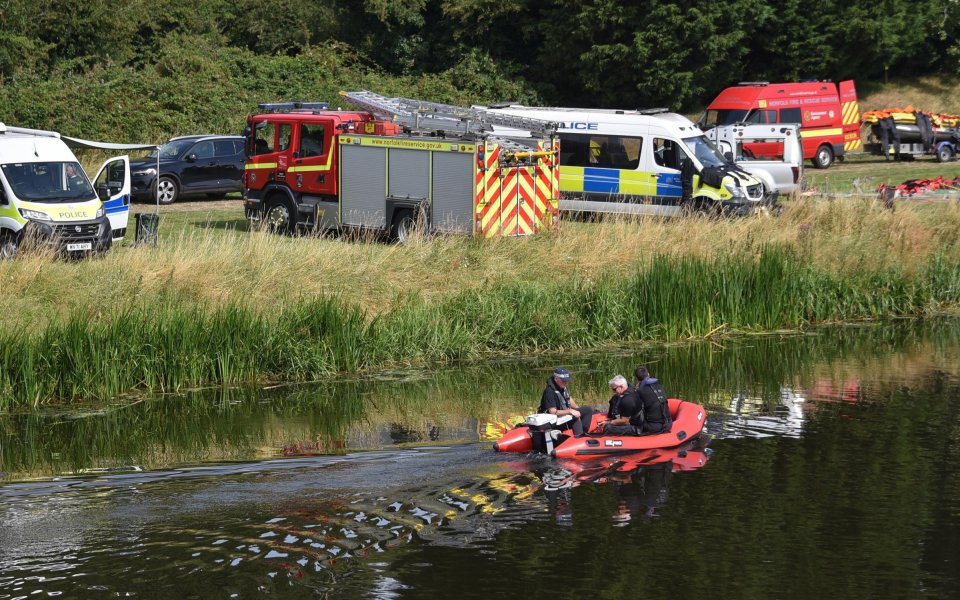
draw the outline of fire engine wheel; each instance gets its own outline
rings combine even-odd
[[[825,169],[831,166],[835,157],[832,149],[829,145],[824,144],[819,147],[812,161],[813,162],[813,166],[819,169]]]
[[[416,222],[413,215],[413,211],[406,209],[398,211],[394,214],[390,230],[391,239],[397,243],[403,245],[409,242],[416,228]]]
[[[270,230],[276,233],[292,234],[295,230],[296,226],[295,214],[291,208],[289,202],[284,198],[275,196],[268,200],[266,210],[266,217],[265,221]]]
[[[168,205],[174,203],[178,197],[179,191],[178,185],[175,180],[169,177],[161,177],[157,185],[158,202],[164,205]]]
[[[951,161],[954,157],[954,152],[952,148],[947,145],[943,145],[937,152],[937,157],[938,161],[943,163]]]

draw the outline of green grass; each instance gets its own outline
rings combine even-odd
[[[101,258],[64,262],[43,254],[28,254],[0,264],[0,390],[3,406],[12,407],[231,383],[317,379],[335,372],[363,372],[405,364],[594,347],[626,340],[671,340],[775,329],[799,329],[811,324],[925,314],[956,308],[960,254],[960,206],[904,206],[892,212],[869,200],[804,198],[788,202],[782,217],[727,220],[611,218],[593,222],[564,221],[560,231],[531,237],[483,240],[464,237],[423,237],[404,247],[366,240],[278,236],[247,230],[239,201],[188,201],[161,208],[160,241],[156,247],[124,245]]]
[[[613,341],[678,339],[712,335],[718,332],[799,328],[808,324],[923,314],[960,301],[960,258],[937,256],[913,275],[896,268],[866,271],[854,276],[840,276],[817,269],[802,255],[771,246],[756,256],[725,254],[715,259],[657,256],[630,278],[569,279],[547,283],[516,281],[458,293],[433,304],[412,296],[373,318],[358,306],[335,296],[292,302],[264,311],[233,303],[211,309],[189,308],[175,301],[144,309],[123,310],[109,319],[91,320],[86,312],[77,314],[35,333],[28,330],[0,333],[0,396],[4,407],[33,406],[55,400],[107,399],[133,391],[169,391],[198,386],[261,382],[267,380],[313,380],[339,372],[354,372],[413,362],[456,360],[495,353],[505,354],[596,347]]]
[[[875,194],[879,184],[898,185],[908,180],[935,178],[939,176],[950,179],[960,176],[960,161],[941,163],[931,156],[903,162],[887,161],[880,157],[857,153],[852,153],[842,162],[837,162],[829,168],[824,170],[812,168],[809,164],[805,165],[804,176],[809,191],[830,194]]]

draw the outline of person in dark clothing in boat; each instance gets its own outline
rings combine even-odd
[[[622,375],[617,375],[608,382],[614,394],[610,400],[607,415],[609,420],[601,425],[604,434],[617,436],[632,435],[639,435],[640,429],[632,423],[637,422],[642,428],[643,419],[642,404],[636,391]]]
[[[641,434],[652,434],[669,432],[672,425],[672,421],[667,400],[667,395],[663,387],[656,378],[651,377],[647,367],[641,366],[634,371],[637,382],[636,391],[642,405],[642,421],[639,425]]]
[[[556,368],[551,376],[543,393],[538,413],[545,413],[554,414],[560,417],[566,415],[573,415],[573,420],[570,426],[575,436],[579,437],[590,430],[593,414],[593,410],[588,407],[580,408],[570,395],[567,388],[571,377],[569,370],[562,368]]]

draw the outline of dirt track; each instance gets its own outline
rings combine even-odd
[[[168,205],[160,205],[160,214],[174,212],[206,212],[224,209],[235,209],[242,210],[242,200],[240,197],[216,199],[212,200],[201,197],[202,198],[189,198],[177,200],[174,204]],[[131,213],[138,213],[151,212],[155,210],[156,205],[148,202],[134,202],[131,206]]]

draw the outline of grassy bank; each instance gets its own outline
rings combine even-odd
[[[100,260],[67,263],[36,255],[0,265],[0,296],[7,307],[0,336],[0,396],[7,407],[84,398],[106,398],[134,390],[171,390],[200,385],[277,379],[312,380],[334,372],[363,370],[391,364],[476,357],[480,355],[591,347],[622,340],[671,340],[737,331],[800,328],[808,324],[922,314],[957,306],[960,294],[960,208],[945,206],[886,211],[872,202],[806,202],[796,203],[779,219],[568,222],[560,233],[533,238],[483,241],[461,238],[421,240],[408,247],[332,239],[286,238],[236,230],[231,219],[172,219],[162,244],[155,248],[122,248]]]
[[[161,244],[155,248],[119,248],[101,259],[77,262],[56,261],[44,256],[28,256],[0,265],[0,301],[6,309],[0,313],[0,330],[8,331],[28,326],[36,331],[79,312],[91,320],[109,320],[121,310],[152,310],[166,304],[209,310],[232,302],[268,314],[301,298],[335,295],[375,316],[414,296],[429,305],[462,291],[475,291],[517,282],[543,286],[572,281],[594,281],[602,277],[628,277],[649,263],[655,254],[711,260],[728,255],[754,256],[769,245],[789,250],[817,269],[842,276],[895,268],[912,275],[937,255],[960,256],[960,208],[953,206],[916,206],[904,203],[891,213],[875,202],[857,200],[829,201],[810,199],[790,204],[782,217],[774,219],[708,220],[616,220],[599,223],[564,221],[560,233],[520,239],[476,240],[457,236],[423,240],[406,247],[369,242],[348,242],[340,239],[290,238],[247,232],[239,201],[194,202],[161,209]]]

